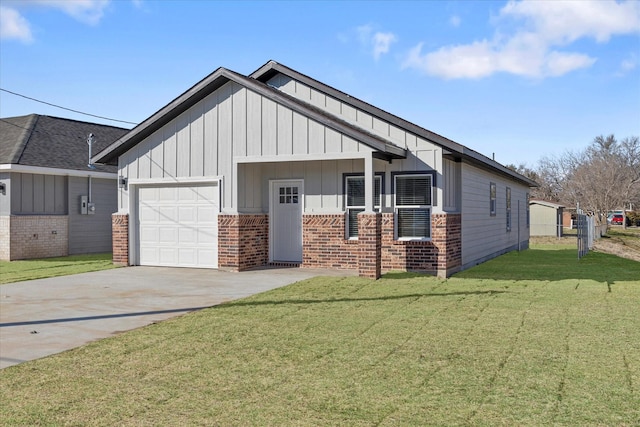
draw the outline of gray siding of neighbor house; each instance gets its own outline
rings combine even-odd
[[[468,164],[461,164],[463,185],[462,190],[462,268],[467,268],[513,249],[517,249],[519,242],[522,249],[528,248],[529,232],[526,222],[526,205],[529,188],[519,183],[488,172],[484,170]],[[507,231],[506,198],[506,187],[511,187],[511,231]],[[490,216],[490,182],[496,183],[496,216]]]
[[[11,213],[11,178],[10,179],[11,174],[7,172],[0,172],[0,183],[5,184],[5,193],[4,195],[0,193],[0,216],[9,216]]]
[[[223,178],[222,192],[223,210],[234,208],[244,212],[265,211],[268,194],[265,178],[286,176],[305,179],[305,211],[310,212],[334,212],[342,210],[342,174],[346,172],[359,172],[364,170],[363,156],[372,149],[351,138],[295,112],[235,83],[230,82],[215,91],[119,158],[120,174],[128,177],[129,181],[162,180],[167,182],[178,181],[182,178]],[[375,161],[376,171],[395,171],[438,170],[442,168],[441,149],[425,140],[402,132],[402,144],[414,152],[406,159],[391,162]],[[368,130],[384,127],[387,133],[399,133],[399,130],[369,116],[365,119],[364,115],[351,108],[350,113],[354,118],[359,117],[358,124],[368,123]],[[119,197],[120,211],[129,211],[129,189],[121,189]],[[238,186],[238,200],[233,200],[236,189],[232,189],[234,157],[239,163]],[[243,159],[259,162],[264,158],[265,165],[260,166],[255,163],[243,163]],[[287,163],[268,163],[280,158]],[[297,160],[306,160],[311,162],[288,161],[297,156]],[[390,187],[390,175],[384,183]],[[334,160],[319,161],[328,157]],[[436,201],[443,196],[436,194]]]
[[[63,176],[25,173],[10,173],[11,187],[11,214],[16,215],[62,215],[67,214],[67,177]]]
[[[89,177],[69,177],[69,196],[68,211],[69,219],[68,224],[69,254],[102,253],[112,251],[112,241],[111,214],[117,211],[117,183],[115,179],[100,179],[92,178],[91,187],[91,199],[96,208],[94,215],[85,215],[80,213],[80,196],[89,196]]]

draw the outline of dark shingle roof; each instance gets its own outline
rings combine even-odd
[[[88,171],[92,170],[88,167],[88,147],[87,138],[90,133],[94,135],[94,140],[92,152],[97,153],[128,132],[128,129],[104,125],[42,115],[32,114],[27,116],[4,118],[0,119],[0,164],[11,164]],[[95,170],[103,172],[116,172],[117,168],[113,166],[101,165],[96,165]]]

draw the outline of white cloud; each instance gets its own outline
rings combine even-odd
[[[461,18],[459,17],[460,16],[454,15],[450,17],[449,22],[449,23],[451,26],[456,28],[460,26],[461,22]]]
[[[77,20],[86,24],[93,25],[97,25],[104,15],[104,9],[109,5],[109,0],[34,0],[34,3],[41,6],[54,8],[62,11]]]
[[[356,32],[360,43],[368,49],[370,49],[373,56],[376,61],[379,59],[381,55],[389,52],[392,43],[396,42],[398,38],[396,35],[390,32],[374,32],[374,26],[367,24],[356,28]]]
[[[25,42],[29,42],[33,41],[33,36],[30,28],[30,24],[21,11],[42,8],[56,9],[70,16],[77,21],[90,25],[97,25],[104,16],[104,11],[109,4],[110,0],[4,0],[3,5],[0,9],[0,37],[3,39],[15,39]]]
[[[379,59],[380,55],[388,53],[390,48],[391,44],[397,41],[397,36],[392,33],[386,33],[376,32],[373,37],[373,45],[374,43],[373,51],[373,55],[375,60]]]
[[[560,76],[575,70],[590,67],[597,60],[583,53],[557,50],[581,38],[591,38],[601,43],[608,41],[614,35],[640,33],[640,2],[630,1],[619,3],[615,1],[538,1],[524,0],[509,2],[500,12],[497,22],[498,27],[491,40],[475,41],[469,44],[443,47],[432,52],[422,53],[422,43],[409,50],[402,67],[417,69],[427,74],[446,79],[468,78],[479,79],[500,72],[535,78]],[[519,23],[515,30],[508,30]]]
[[[23,16],[17,11],[8,7],[0,6],[0,39],[15,39],[27,43],[31,42],[33,38],[29,24]]]
[[[638,67],[638,58],[636,54],[632,54],[627,58],[623,60],[620,64],[619,70],[615,75],[619,77],[623,76],[632,71]]]

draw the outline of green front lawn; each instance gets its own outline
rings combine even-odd
[[[0,261],[0,284],[51,277],[67,275],[88,272],[108,269],[117,267],[112,263],[112,253],[105,253],[103,254],[77,255],[73,256],[50,258],[31,260],[5,261]]]
[[[205,425],[238,426],[251,425],[412,426],[498,425],[637,426],[640,420],[640,263],[594,252],[578,262],[575,249],[536,247],[532,250],[506,255],[445,280],[406,273],[389,274],[377,281],[358,278],[316,278],[234,302],[207,309],[99,341],[75,350],[0,370],[0,418],[2,425]]]

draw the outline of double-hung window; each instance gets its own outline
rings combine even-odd
[[[365,180],[363,175],[345,175],[345,206],[347,211],[346,230],[346,235],[348,239],[356,239],[358,236],[358,224],[357,215],[365,210]],[[377,212],[380,208],[381,204],[382,175],[376,175],[374,179],[374,206]]]
[[[507,221],[506,226],[506,231],[509,232],[511,231],[512,222],[511,219],[511,188],[507,187],[506,190],[506,217]]]
[[[395,221],[396,235],[398,239],[408,240],[417,239],[426,240],[431,238],[431,216],[433,184],[433,174],[396,174],[394,178],[395,208]]]
[[[496,214],[496,195],[497,191],[496,190],[496,184],[492,182],[490,184],[490,216],[495,216]]]

